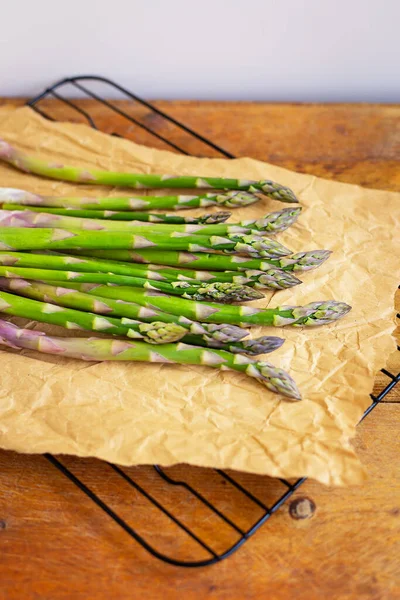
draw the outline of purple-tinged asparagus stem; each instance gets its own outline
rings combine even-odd
[[[300,400],[301,396],[295,382],[289,374],[267,362],[254,360],[246,356],[215,349],[206,349],[182,343],[160,345],[156,350],[151,346],[142,342],[131,342],[113,339],[85,338],[61,338],[47,335],[42,332],[21,329],[6,321],[0,320],[0,343],[15,349],[20,348],[35,350],[43,353],[81,359],[89,361],[132,361],[202,365],[223,370],[234,370],[247,375],[257,380],[274,393],[280,394],[294,400]]]

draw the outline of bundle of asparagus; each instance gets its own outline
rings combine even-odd
[[[296,222],[302,208],[293,207],[270,213],[258,219],[229,223],[227,212],[218,212],[195,217],[183,217],[147,211],[217,206],[227,208],[242,207],[259,200],[259,193],[284,202],[298,202],[291,189],[274,182],[188,176],[118,173],[51,164],[26,155],[0,140],[0,159],[23,171],[60,180],[142,188],[210,188],[221,191],[192,196],[151,196],[98,198],[39,196],[24,190],[0,187],[0,311],[11,316],[24,317],[70,329],[79,329],[126,338],[55,338],[39,332],[22,329],[0,320],[0,342],[15,348],[27,348],[90,360],[122,360],[198,364],[243,372],[261,382],[272,391],[299,400],[300,394],[292,378],[285,372],[269,363],[248,358],[278,349],[284,340],[276,336],[243,339],[249,334],[242,326],[252,325],[305,327],[330,324],[345,315],[351,309],[347,304],[331,300],[314,302],[304,306],[281,306],[266,309],[232,305],[232,303],[264,298],[259,289],[282,290],[302,283],[294,274],[316,268],[328,258],[330,252],[325,249],[295,253],[269,236],[285,230]]]
[[[302,282],[288,271],[266,266],[265,270],[225,271],[206,271],[183,269],[151,264],[147,265],[86,257],[81,257],[51,253],[40,254],[34,253],[13,252],[9,253],[0,250],[0,265],[15,267],[17,269],[26,267],[46,270],[47,274],[42,272],[38,279],[45,280],[49,278],[47,273],[57,271],[67,271],[66,280],[83,280],[78,278],[81,272],[90,274],[101,273],[106,274],[107,277],[117,275],[130,278],[135,277],[150,280],[170,282],[176,285],[182,282],[197,284],[201,281],[205,281],[209,283],[220,282],[227,282],[275,290],[290,288]],[[7,269],[2,272],[3,277],[21,274],[24,278],[30,278],[25,272]],[[113,283],[128,285],[128,281],[122,279]],[[58,278],[50,276],[53,280]],[[60,281],[65,279],[60,276]]]
[[[249,332],[238,327],[224,324],[220,325],[200,323],[159,311],[153,311],[133,305],[126,307],[122,313],[130,317],[116,318],[107,316],[97,317],[111,312],[118,313],[118,303],[104,302],[100,299],[88,298],[81,294],[77,301],[56,301],[55,296],[68,293],[69,289],[57,288],[52,294],[50,286],[34,288],[34,283],[21,280],[10,282],[1,279],[0,288],[23,294],[24,297],[0,291],[0,310],[12,316],[30,318],[42,322],[61,326],[71,330],[78,329],[118,335],[130,338],[141,338],[148,343],[162,344],[180,340],[193,345],[224,349],[229,352],[253,355],[268,353],[280,347],[284,340],[275,336],[265,336],[253,339],[242,340]],[[72,306],[80,309],[59,308],[61,303],[64,307]],[[39,300],[31,300],[26,297]]]
[[[285,306],[273,308],[259,309],[243,306],[228,306],[216,303],[199,302],[178,298],[173,298],[160,292],[150,292],[134,287],[68,283],[63,287],[57,286],[57,282],[46,282],[28,281],[21,278],[9,279],[0,277],[0,288],[13,290],[21,295],[66,307],[90,311],[94,313],[115,315],[120,317],[137,318],[139,314],[138,307],[145,307],[157,315],[159,310],[178,316],[182,316],[190,320],[221,324],[245,325],[292,326],[314,326],[328,324],[340,319],[351,309],[347,304],[335,301],[324,301],[314,302],[304,306]]]
[[[170,295],[174,295],[193,300],[215,300],[225,303],[255,300],[263,298],[263,294],[250,287],[235,283],[222,282],[208,283],[196,281],[187,281],[167,282],[151,280],[139,277],[116,275],[112,273],[84,273],[31,268],[7,267],[0,266],[0,277],[13,278],[24,278],[36,280],[50,280],[66,282],[73,281],[114,285],[124,285],[153,290],[158,290]]]

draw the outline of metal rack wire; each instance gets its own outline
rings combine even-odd
[[[174,475],[174,469],[163,469],[159,466],[124,469],[112,464],[105,464],[104,468],[111,469],[121,483],[127,484],[136,499],[144,500],[174,527],[191,539],[193,548],[189,556],[175,556],[162,550],[157,542],[159,537],[155,531],[156,543],[152,542],[131,523],[131,515],[124,517],[112,507],[112,503],[90,488],[65,464],[66,460],[45,453],[45,458],[65,476],[132,538],[156,558],[173,565],[185,567],[196,567],[214,564],[229,556],[242,545],[283,505],[304,482],[305,477],[292,482],[281,479],[253,477],[258,480],[257,492],[252,492],[252,477],[247,477],[245,484],[240,482],[240,474],[234,474],[219,470],[204,470],[201,475],[207,491],[203,492],[187,482],[195,467],[184,466],[179,475]],[[28,102],[29,106],[48,119],[57,120],[57,104],[52,103],[52,114],[46,99],[53,98],[71,110],[71,120],[85,122],[95,129],[102,129],[99,114],[93,107],[98,105],[112,113],[115,117],[116,129],[107,133],[118,135],[118,122],[122,119],[124,133],[127,123],[135,141],[173,150],[187,155],[192,154],[233,158],[232,154],[148,102],[107,78],[94,76],[76,76],[59,81]],[[192,525],[187,525],[186,514],[180,515],[176,504],[171,510],[169,498],[178,487],[180,493],[185,493],[188,503],[200,505],[203,515],[210,513],[216,526],[205,529],[204,518],[194,518]],[[371,404],[365,412],[363,419],[375,408],[400,381],[400,373],[395,375],[383,368],[382,372],[389,382],[377,396],[371,395]],[[219,506],[217,501],[210,499],[208,480],[212,477],[218,477],[218,485],[224,484],[224,506]],[[221,543],[221,524],[229,531],[230,536],[222,536],[226,542],[222,549],[217,548]],[[120,103],[105,99],[117,95],[127,102]],[[268,501],[261,499],[264,483],[268,490]],[[87,111],[85,99],[95,100],[96,104],[91,103],[91,113]],[[244,510],[249,517],[251,523],[242,524]],[[141,480],[144,468],[148,482],[144,485]],[[149,141],[143,139],[143,135],[149,136]],[[162,501],[156,497],[161,494]]]

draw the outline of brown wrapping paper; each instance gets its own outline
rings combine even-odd
[[[109,363],[94,364],[25,352],[1,351],[0,447],[30,453],[48,452],[92,456],[125,465],[152,463],[167,465],[181,462],[286,477],[309,476],[327,484],[341,485],[363,481],[365,473],[349,442],[368,403],[376,371],[384,366],[395,345],[391,333],[394,327],[394,293],[400,279],[400,194],[366,189],[296,173],[248,158],[234,160],[193,158],[155,150],[97,132],[83,125],[47,122],[28,108],[0,111],[0,135],[19,148],[55,162],[115,170],[227,176],[254,179],[273,178],[295,189],[304,208],[300,221],[278,239],[294,251],[328,248],[335,252],[319,270],[303,274],[304,285],[268,296],[257,305],[300,304],[322,299],[338,299],[354,306],[350,315],[335,324],[313,330],[279,329],[273,332],[286,338],[286,344],[267,359],[292,373],[305,399],[297,403],[284,401],[244,375],[192,366]],[[3,164],[0,168],[0,186],[23,188],[41,194],[78,195],[115,194],[116,190],[55,182],[20,173]],[[268,199],[234,213],[231,220],[254,218],[283,206]],[[253,328],[253,336],[270,333],[272,329]],[[35,324],[35,328],[60,333],[57,329]]]

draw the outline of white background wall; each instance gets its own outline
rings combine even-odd
[[[77,74],[101,74],[111,77],[146,97],[251,100],[400,102],[400,0],[57,0],[3,0],[1,10],[0,55],[0,95],[31,95],[62,77]]]

